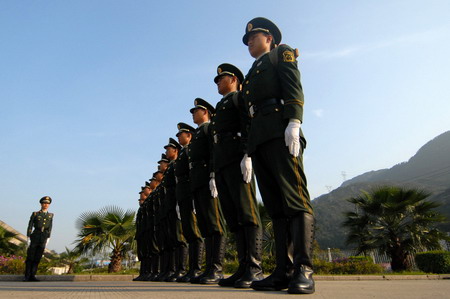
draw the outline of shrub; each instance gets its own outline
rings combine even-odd
[[[24,273],[25,269],[25,265],[23,257],[17,256],[12,256],[8,257],[0,256],[0,274],[12,274],[19,275]]]
[[[227,260],[224,262],[223,271],[224,273],[233,274],[236,272],[239,266],[239,264],[237,260]]]
[[[383,273],[384,271],[383,266],[379,265],[372,262],[370,257],[352,257],[348,258],[342,258],[329,262],[322,260],[314,260],[314,269],[317,274],[374,274]]]
[[[450,252],[446,251],[430,251],[428,252],[417,253],[415,257],[416,264],[418,268],[422,271],[430,273],[438,273],[436,274],[445,273],[450,273]]]

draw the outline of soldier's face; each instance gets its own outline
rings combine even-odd
[[[232,91],[233,85],[233,81],[234,77],[226,75],[222,75],[222,76],[218,78],[217,85],[218,89],[218,93],[222,95],[225,95]]]
[[[166,149],[166,155],[169,160],[173,160],[174,159],[177,152],[178,151],[174,148],[170,146],[169,145]]]
[[[160,164],[158,166],[158,170],[162,172],[163,172],[167,169],[168,165],[168,163],[166,162],[160,162]]]
[[[149,195],[151,191],[150,192],[150,188],[144,188],[141,194],[141,200],[145,200],[145,198]]]
[[[41,208],[43,211],[48,210],[48,209],[50,205],[49,203],[41,203]]]
[[[190,142],[192,136],[191,134],[186,132],[183,132],[178,135],[178,140],[181,145],[184,146],[190,143]]]
[[[208,113],[205,109],[200,108],[196,108],[193,112],[192,114],[193,118],[193,122],[198,125],[204,122],[205,122],[206,117]]]
[[[249,52],[252,57],[257,58],[263,54],[269,51],[270,51],[270,47],[272,39],[272,36],[264,34],[265,33],[259,32],[255,32],[249,36],[248,43],[248,48]]]

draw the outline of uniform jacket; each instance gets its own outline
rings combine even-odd
[[[177,179],[177,183],[184,182],[189,180],[189,163],[188,150],[188,146],[184,146],[181,150],[176,161],[175,168],[175,175]]]
[[[228,165],[233,162],[242,160],[244,153],[243,143],[246,135],[241,133],[246,130],[244,123],[248,118],[245,115],[247,112],[244,108],[242,97],[239,92],[236,103],[233,99],[233,96],[238,92],[233,92],[228,94],[219,101],[216,106],[216,111],[210,124],[210,129],[213,139],[213,168],[215,172]],[[244,117],[243,118],[242,112],[244,113]]]
[[[31,241],[42,242],[40,243],[45,243],[47,239],[51,237],[52,223],[54,215],[55,214],[47,212],[45,213],[40,210],[32,213],[30,218],[27,230],[27,237],[30,237]]]
[[[242,94],[246,109],[250,112],[250,108],[253,104],[257,107],[257,111],[251,120],[251,123],[248,129],[248,139],[246,151],[249,155],[256,149],[258,145],[275,138],[284,138],[284,131],[290,119],[298,119],[302,122],[304,97],[300,80],[300,74],[292,48],[286,45],[281,45],[274,49],[278,52],[278,65],[274,66],[271,62],[268,53],[265,54],[255,62],[244,79]],[[272,105],[265,105],[264,102],[270,99],[274,99],[283,100],[284,104]],[[302,142],[305,142],[301,132]]]
[[[190,174],[191,190],[194,191],[201,187],[209,184],[210,176],[210,172],[212,172],[211,164],[212,154],[211,156],[212,148],[212,141],[209,129],[209,123],[204,123],[195,130],[192,140],[190,144],[188,153],[190,166]]]

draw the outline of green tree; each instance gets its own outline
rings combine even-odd
[[[416,252],[441,248],[439,240],[448,238],[445,234],[434,227],[435,224],[445,221],[445,217],[434,210],[440,204],[426,200],[430,194],[421,190],[399,188],[401,187],[384,186],[369,192],[364,192],[358,196],[347,200],[355,205],[355,211],[346,213],[346,220],[343,225],[349,228],[349,234],[347,238],[347,244],[355,244],[359,253],[366,253],[371,250],[377,250],[381,253],[387,253],[391,258],[391,267],[393,271],[401,271],[410,269],[412,257]]]
[[[81,263],[85,263],[89,260],[86,258],[81,257],[82,254],[80,250],[75,249],[71,250],[66,247],[65,248],[65,252],[61,253],[59,259],[59,263],[63,265],[65,265],[69,267],[67,273],[67,274],[71,274],[74,273],[74,269]]]
[[[135,212],[130,210],[125,212],[120,208],[115,206],[107,206],[96,212],[86,212],[80,215],[77,221],[77,226],[80,230],[77,236],[78,238],[75,242],[76,245],[75,250],[86,254],[89,252],[93,254],[101,253],[108,249],[111,250],[110,261],[108,268],[108,273],[121,271],[123,258],[135,247],[134,237],[135,233],[135,224],[134,222]]]
[[[0,227],[0,254],[3,255],[9,255],[16,254],[17,256],[19,249],[20,251],[20,246],[13,243],[12,242],[13,239],[15,239],[16,235],[15,233],[9,231],[2,227]]]

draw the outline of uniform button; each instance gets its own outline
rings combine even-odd
[[[215,122],[212,122],[212,124],[215,124]]]
[[[221,108],[224,110],[225,110],[225,107]]]
[[[250,93],[247,89],[246,94],[248,95]]]
[[[256,73],[259,73],[261,71],[257,70]]]
[[[249,82],[248,79],[245,83],[246,84],[250,83]]]
[[[253,104],[250,102],[247,104],[250,106]]]

